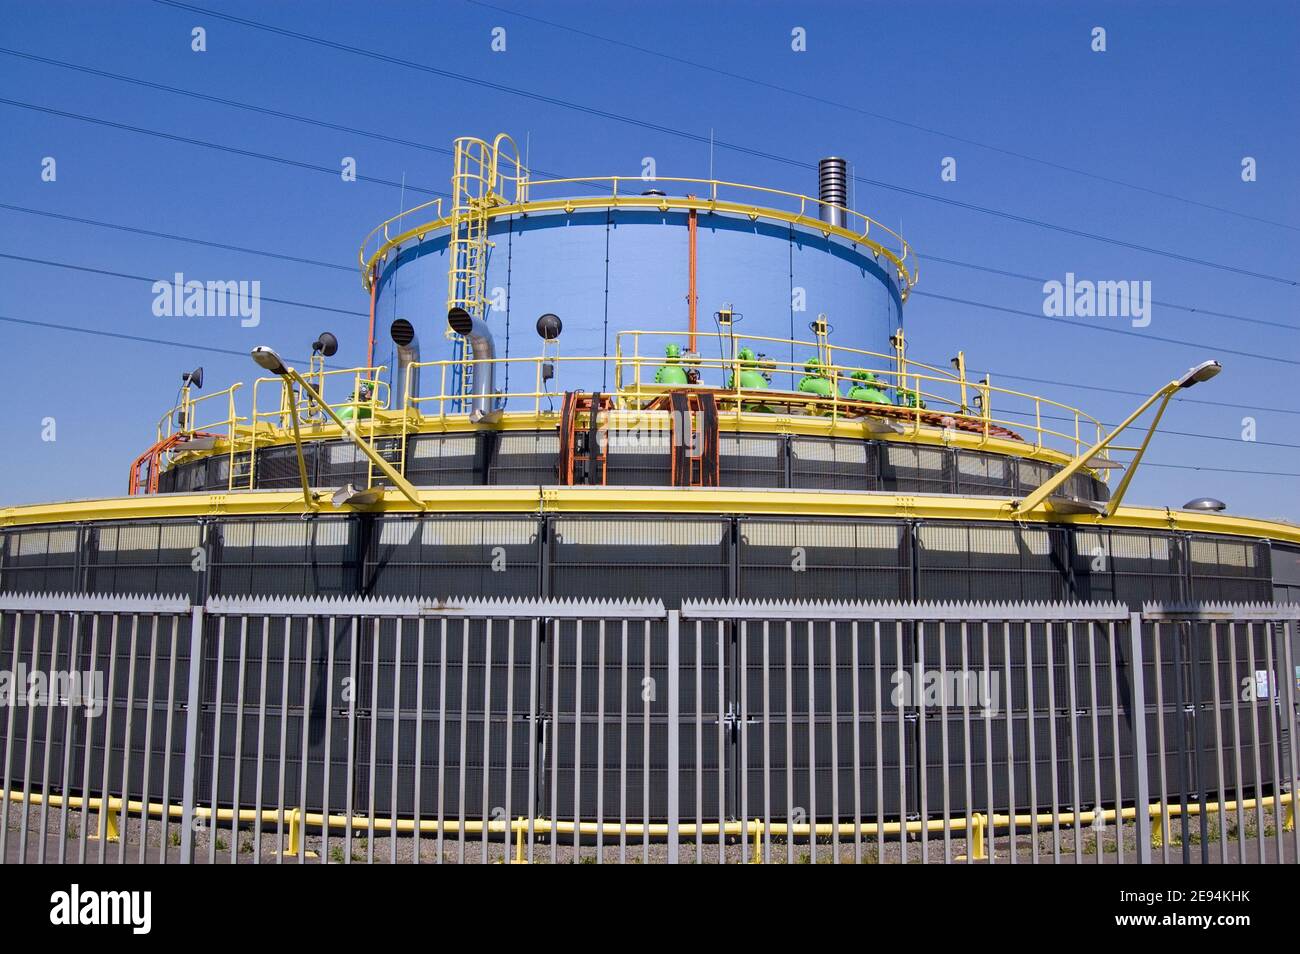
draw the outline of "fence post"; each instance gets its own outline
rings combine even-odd
[[[1130,660],[1132,693],[1133,753],[1136,781],[1134,800],[1137,829],[1136,849],[1139,863],[1150,865],[1152,858],[1150,803],[1150,789],[1148,773],[1146,728],[1146,711],[1142,645],[1142,613],[1133,611],[1130,615]],[[1154,678],[1161,678],[1158,671]]]
[[[680,610],[669,610],[668,617],[667,676],[668,680],[667,713],[667,863],[678,864],[679,848],[679,831],[680,755],[679,746],[680,738],[679,699],[680,681],[679,677],[680,645]]]
[[[188,683],[186,699],[186,724],[184,750],[184,771],[182,813],[180,837],[180,859],[183,864],[193,863],[193,827],[196,796],[196,782],[198,751],[198,724],[202,659],[202,637],[204,618],[204,605],[198,605],[191,608],[191,624]],[[209,837],[216,837],[214,830]]]

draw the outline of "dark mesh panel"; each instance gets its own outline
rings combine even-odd
[[[356,592],[358,576],[355,555],[355,521],[348,518],[321,517],[309,520],[232,520],[216,525],[216,534],[210,564],[214,593],[224,595],[247,594],[327,594]]]
[[[559,443],[558,433],[550,432],[504,432],[499,435],[494,459],[489,470],[489,483],[500,485],[518,485],[551,484],[555,482]]]
[[[647,430],[607,431],[606,447],[607,451],[606,480],[607,485],[638,486],[671,486],[672,472],[672,432],[667,429],[645,429]]]
[[[785,484],[784,441],[779,437],[719,434],[720,473],[721,485],[731,487],[781,487]]]
[[[1270,565],[1267,545],[1259,541],[1197,535],[1189,539],[1189,563],[1193,598],[1201,600],[1255,602],[1271,599]]]
[[[281,790],[285,807],[321,811],[326,747],[326,716],[329,712],[329,807],[338,812],[345,806],[349,761],[347,704],[341,695],[353,677],[351,623],[339,622],[331,635],[328,619],[252,618],[246,621],[209,619],[205,627],[202,691],[206,703],[200,717],[200,756],[198,762],[198,802],[231,805],[237,793],[240,808],[275,809],[281,802]],[[333,684],[326,679],[330,644],[334,646],[335,668]],[[278,821],[262,821],[263,830],[276,830]],[[304,764],[308,780],[305,794],[302,785]],[[259,753],[264,761],[259,775],[257,761]]]
[[[1066,593],[1065,528],[927,524],[918,526],[917,576],[918,598],[929,600],[1060,600]]]
[[[475,433],[453,433],[415,436],[408,438],[407,460],[405,476],[414,484],[424,486],[477,484],[476,463],[477,448]]]
[[[202,561],[196,563],[195,549],[200,546],[202,534],[198,521],[171,521],[164,523],[135,523],[94,526],[88,532],[94,535],[93,548],[86,572],[88,592],[188,595],[196,599],[202,598]]]
[[[538,518],[527,515],[476,516],[419,518],[403,517],[377,517],[372,544],[366,560],[367,592],[373,595],[432,596],[536,596],[539,581]]]
[[[14,728],[11,769],[14,786],[39,790],[45,779],[47,754],[51,790],[141,798],[161,799],[165,791],[179,803],[183,789],[184,716],[167,711],[169,681],[182,696],[188,679],[188,621],[167,616],[113,617],[84,614],[74,618],[65,614],[20,618],[7,613],[0,625],[0,646],[6,670],[12,661],[15,635],[19,640],[18,662],[28,674],[38,669],[46,675],[46,698],[54,703],[18,707]],[[165,778],[169,727],[173,770]],[[5,745],[6,720],[0,720],[0,750]],[[90,759],[86,758],[87,738],[91,740]]]
[[[882,626],[879,675],[877,679],[874,633],[868,624],[858,624],[858,658],[855,672],[852,623],[834,625],[834,666],[832,662],[832,628],[830,623],[745,621],[743,675],[747,721],[744,728],[745,790],[749,818],[783,820],[792,813],[806,820],[831,818],[836,785],[841,816],[852,815],[855,796],[854,760],[854,688],[858,697],[857,737],[859,749],[857,787],[863,817],[871,818],[880,812],[897,817],[900,803],[900,765],[915,764],[915,737],[905,722],[900,752],[900,712],[891,699],[891,676],[898,668],[898,643],[890,627]],[[837,741],[833,758],[832,737]],[[877,729],[882,737],[877,748]]]
[[[715,598],[729,592],[729,521],[724,518],[614,517],[561,516],[553,520],[550,547],[552,596],[563,597],[659,599],[676,604],[681,598]]]
[[[874,446],[861,441],[796,436],[790,440],[790,456],[791,486],[798,488],[859,491],[875,489],[878,477],[877,473],[878,455]]]
[[[1182,576],[1178,538],[1154,531],[1128,530],[1097,530],[1080,528],[1074,531],[1074,566],[1075,598],[1087,601],[1116,600],[1135,607],[1146,601],[1174,602],[1182,599]]]
[[[955,451],[955,466],[958,494],[1012,496],[1016,485],[1016,459],[960,449]]]
[[[892,442],[885,445],[881,473],[881,490],[903,493],[952,493],[953,481],[951,470],[951,454],[945,449],[924,447]]]
[[[210,459],[202,459],[195,461],[176,465],[172,470],[172,489],[176,492],[186,493],[202,491],[213,485],[209,483],[208,474]]]
[[[59,528],[37,528],[6,531],[3,537],[3,570],[0,580],[3,590],[10,592],[69,591],[81,589],[77,572],[79,537],[79,530],[75,527]]]
[[[545,648],[546,672],[540,700],[548,718],[551,747],[541,768],[539,812],[560,817],[596,818],[599,811],[607,821],[620,818],[620,767],[626,762],[626,809],[629,820],[663,820],[667,810],[667,658],[666,623],[629,621],[625,643],[622,622],[605,626],[604,695],[600,691],[600,623],[583,621],[581,657],[577,656],[577,623],[569,621],[554,624]],[[705,778],[716,792],[717,748],[705,745]],[[695,712],[694,678],[682,681],[681,713]],[[693,722],[683,719],[682,765],[688,752],[695,754]],[[681,806],[694,805],[694,774],[688,783],[682,775]],[[709,643],[701,658],[716,667],[716,644]],[[705,696],[716,713],[716,669],[707,670],[713,674],[713,696]],[[683,653],[683,662],[695,663],[693,642]],[[602,699],[604,714],[604,751],[600,752]],[[573,766],[582,765],[576,793]],[[621,733],[624,717],[627,725],[625,750]],[[555,634],[558,627],[558,661]],[[603,792],[597,788],[603,778]]]
[[[1029,494],[1050,478],[1059,468],[1040,462],[1022,458],[1017,461],[1017,495],[1022,497]]]
[[[740,522],[740,542],[738,556],[740,597],[760,599],[872,600],[905,598],[909,583],[905,545],[906,527],[900,524],[844,520],[809,522],[793,520],[750,518]]]
[[[255,479],[258,488],[272,489],[301,486],[301,478],[298,464],[296,444],[262,449],[257,452]],[[304,465],[309,486],[314,486],[318,484],[316,477],[316,461],[318,452],[322,449],[322,445],[315,443],[304,443],[303,448]]]

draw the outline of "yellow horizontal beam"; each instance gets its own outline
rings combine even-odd
[[[808,517],[911,518],[1177,530],[1258,538],[1300,544],[1300,525],[1215,513],[1203,513],[1144,507],[1122,507],[1112,516],[1053,513],[1049,506],[1028,514],[1014,512],[1011,498],[796,490],[750,490],[733,488],[473,486],[421,488],[418,496],[429,511],[452,513],[645,513],[786,515]],[[267,490],[209,494],[163,494],[19,506],[0,509],[0,527],[101,520],[302,514],[305,508],[301,490]],[[400,492],[391,490],[366,511],[402,513],[415,510]]]

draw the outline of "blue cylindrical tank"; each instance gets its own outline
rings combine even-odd
[[[641,340],[641,355],[652,358],[671,339],[685,347],[688,324],[688,213],[681,209],[579,209],[501,215],[492,219],[485,291],[490,303],[486,316],[495,336],[498,357],[536,357],[542,348],[534,327],[538,315],[552,311],[564,320],[559,352],[566,357],[613,356],[619,331],[678,331],[681,338]],[[901,295],[894,264],[868,247],[810,227],[720,212],[701,211],[697,218],[698,332],[716,332],[714,313],[730,304],[744,318],[734,326],[736,335],[814,340],[808,324],[820,314],[827,315],[832,345],[890,354],[889,336],[901,323]],[[375,300],[378,326],[404,317],[420,328],[426,361],[452,357],[452,346],[445,336],[449,236],[432,232],[389,255],[379,274]],[[562,364],[557,390],[611,390],[614,384],[613,364]],[[777,361],[800,364],[815,353],[811,348],[772,345],[758,348]],[[717,338],[700,338],[698,351],[705,360],[726,357]],[[705,370],[705,383],[722,384],[718,371]],[[511,389],[504,372],[498,374],[497,388]],[[515,382],[514,390],[531,390],[531,382]]]

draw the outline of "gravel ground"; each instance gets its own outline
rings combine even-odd
[[[858,854],[851,836],[842,838],[838,848],[827,840],[818,843],[815,853],[805,841],[788,848],[784,841],[774,838],[767,850],[767,863],[832,863],[838,854],[840,863],[895,864],[902,862],[905,847],[908,863],[919,863],[923,855],[931,862],[966,861],[967,843],[961,832],[953,832],[946,849],[942,832],[929,836],[924,847],[919,838],[886,840],[882,846],[865,835]],[[97,840],[98,815],[90,812],[85,847],[87,862],[98,862],[102,848],[106,862],[138,862],[143,831],[146,863],[158,863],[163,839],[162,823],[152,819],[144,829],[138,817],[123,826],[121,842]],[[297,856],[280,857],[288,845],[288,824],[280,834],[274,825],[264,826],[259,842],[251,827],[241,829],[236,836],[225,826],[214,837],[217,863],[297,863]],[[1097,831],[1080,830],[1077,855],[1074,830],[1063,827],[1056,838],[1049,828],[1038,833],[1038,861],[1055,861],[1054,840],[1062,863],[1116,864],[1115,829],[1102,831],[1099,852]],[[533,846],[532,863],[619,863],[621,853],[616,837],[600,848],[589,838],[575,851],[571,836],[559,836],[553,852],[549,836],[538,836]],[[415,860],[416,842],[411,836],[366,838],[355,834],[349,848],[352,862],[409,863]],[[81,812],[69,811],[66,834],[62,837],[59,810],[51,807],[46,823],[45,860],[58,861],[61,847],[69,864],[77,862],[81,849]],[[1240,845],[1235,820],[1230,817],[1225,850],[1228,862],[1260,860],[1258,825],[1252,816],[1245,825],[1245,847]],[[347,862],[349,851],[341,832],[332,832],[326,848],[318,832],[303,838],[308,863]],[[471,835],[462,847],[456,836],[444,837],[440,859],[445,863],[480,863],[485,859],[483,842]],[[23,849],[21,805],[8,805],[6,862],[17,862]],[[626,863],[665,863],[668,847],[661,842],[645,846],[634,840],[626,846]],[[693,839],[680,845],[680,863],[718,863],[720,850],[716,840],[698,849]],[[25,860],[38,861],[41,842],[41,806],[29,807]],[[1154,862],[1182,863],[1181,823],[1175,818],[1165,851],[1158,847],[1152,852]],[[1278,854],[1277,819],[1266,810],[1263,841],[1266,861],[1276,861]],[[725,863],[741,863],[753,859],[753,841],[743,845],[733,839],[721,849]],[[995,864],[1012,861],[1013,847],[1007,833],[1001,832],[987,843]],[[440,853],[436,835],[424,834],[419,843],[420,863],[437,863]],[[485,846],[487,863],[501,863],[514,857],[514,847],[496,840]],[[195,861],[208,863],[214,846],[210,832],[200,829],[195,836]],[[1019,863],[1033,861],[1033,838],[1028,831],[1019,831],[1014,852]],[[1200,819],[1190,818],[1190,862],[1201,863]],[[177,824],[168,825],[166,861],[176,863],[180,858]],[[1208,838],[1210,862],[1220,861],[1220,830],[1216,819],[1212,819]],[[1125,862],[1136,860],[1136,829],[1126,824],[1123,834]],[[1297,857],[1296,833],[1283,831],[1281,845],[1284,859],[1293,863]]]

